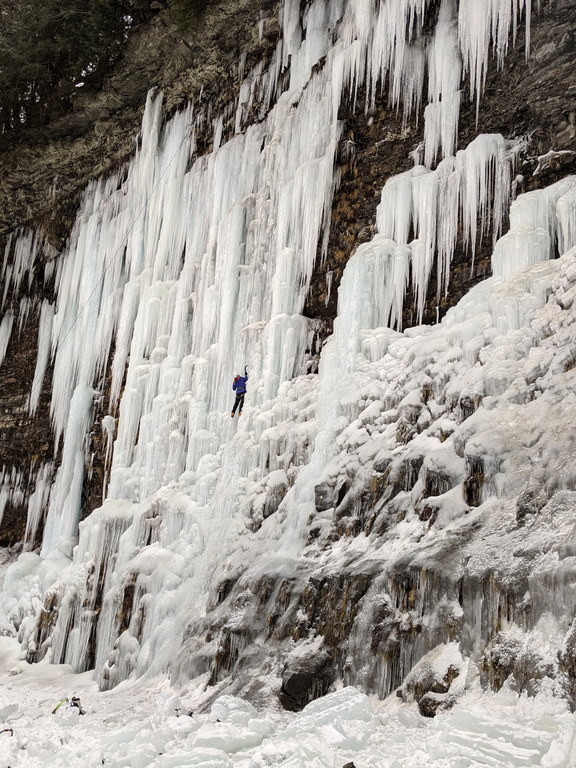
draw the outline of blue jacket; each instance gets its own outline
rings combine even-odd
[[[232,387],[238,394],[242,394],[246,393],[246,383],[248,379],[247,374],[245,377],[239,376],[234,379]]]

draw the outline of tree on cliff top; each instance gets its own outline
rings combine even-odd
[[[21,128],[41,125],[70,108],[73,92],[84,83],[94,88],[100,88],[104,77],[121,55],[124,42],[131,27],[152,16],[149,0],[44,0],[0,0],[0,133],[7,133]]]

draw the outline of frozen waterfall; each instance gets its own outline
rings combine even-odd
[[[560,538],[570,534],[570,473],[553,443],[573,404],[573,360],[566,351],[576,280],[576,178],[512,199],[513,179],[523,142],[483,133],[459,150],[458,121],[464,80],[473,99],[480,100],[491,54],[501,65],[524,14],[528,54],[531,0],[441,0],[434,34],[422,35],[430,4],[424,0],[313,0],[300,18],[300,1],[287,0],[281,5],[282,36],[268,69],[258,66],[241,83],[233,136],[223,138],[223,119],[214,119],[213,151],[198,157],[195,139],[207,119],[194,102],[164,124],[161,93],[148,95],[138,150],[128,166],[87,186],[66,249],[45,264],[45,280],[56,279],[56,302],[42,301],[36,370],[28,405],[33,414],[50,360],[53,365],[51,415],[60,463],[36,468],[36,491],[28,500],[27,544],[30,549],[46,513],[40,554],[26,550],[7,570],[0,609],[1,629],[17,635],[31,658],[70,663],[78,671],[94,668],[101,687],[110,688],[132,674],[204,675],[217,682],[243,656],[251,630],[253,656],[263,658],[268,639],[290,646],[288,624],[308,631],[302,587],[285,593],[285,621],[271,616],[279,582],[321,571],[369,573],[363,598],[351,611],[349,642],[338,663],[343,679],[386,696],[434,646],[455,641],[446,628],[465,620],[468,651],[480,654],[498,630],[477,615],[479,587],[461,598],[451,576],[415,577],[424,598],[409,611],[421,614],[418,635],[407,630],[401,658],[365,641],[384,609],[408,626],[392,571],[403,556],[425,570],[428,555],[441,564],[444,543],[458,539],[463,553],[453,571],[484,582],[475,532],[482,524],[495,543],[502,524],[515,547],[525,538],[513,528],[514,506],[522,493],[536,493],[534,477],[549,485],[541,507],[546,539],[556,519]],[[369,111],[383,87],[406,121],[425,115],[423,163],[383,182],[374,237],[352,253],[341,281],[335,331],[322,350],[318,374],[310,372],[317,325],[302,314],[314,267],[326,256],[340,125],[337,109],[348,98]],[[446,292],[459,233],[472,261],[479,239],[493,238],[493,277],[478,285],[436,325],[401,330],[406,289],[413,290],[420,323],[433,272],[438,296]],[[19,321],[8,301],[31,279],[41,242],[38,234],[15,233],[4,255],[0,361]],[[102,506],[80,522],[90,431],[99,408],[109,479]],[[245,410],[239,420],[230,420],[232,375],[247,364],[250,378]],[[552,565],[543,555],[529,585],[536,623],[548,609],[541,595]],[[4,467],[0,472],[0,520],[7,500],[24,497],[21,477]],[[559,578],[555,588],[569,608],[575,602]],[[565,635],[565,613],[553,612],[559,638]],[[487,610],[498,613],[501,594],[495,587]],[[522,623],[512,608],[503,632]],[[497,553],[503,574],[514,569],[504,554]],[[280,93],[279,73],[289,71],[289,86]],[[269,593],[255,589],[270,577]],[[525,537],[537,549],[539,533]],[[245,124],[253,108],[260,118]]]

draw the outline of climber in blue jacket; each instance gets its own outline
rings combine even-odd
[[[235,374],[234,380],[232,386],[233,389],[236,393],[236,397],[233,408],[231,413],[231,417],[234,418],[236,410],[241,414],[244,402],[246,391],[246,383],[248,379],[247,368],[245,366],[244,376],[240,376],[240,374]]]

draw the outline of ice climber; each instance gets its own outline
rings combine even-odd
[[[234,418],[236,410],[241,414],[244,402],[246,391],[246,383],[248,379],[247,368],[245,366],[244,376],[240,376],[240,374],[235,374],[234,380],[232,386],[233,389],[236,393],[236,397],[233,408],[231,413],[231,417]]]

